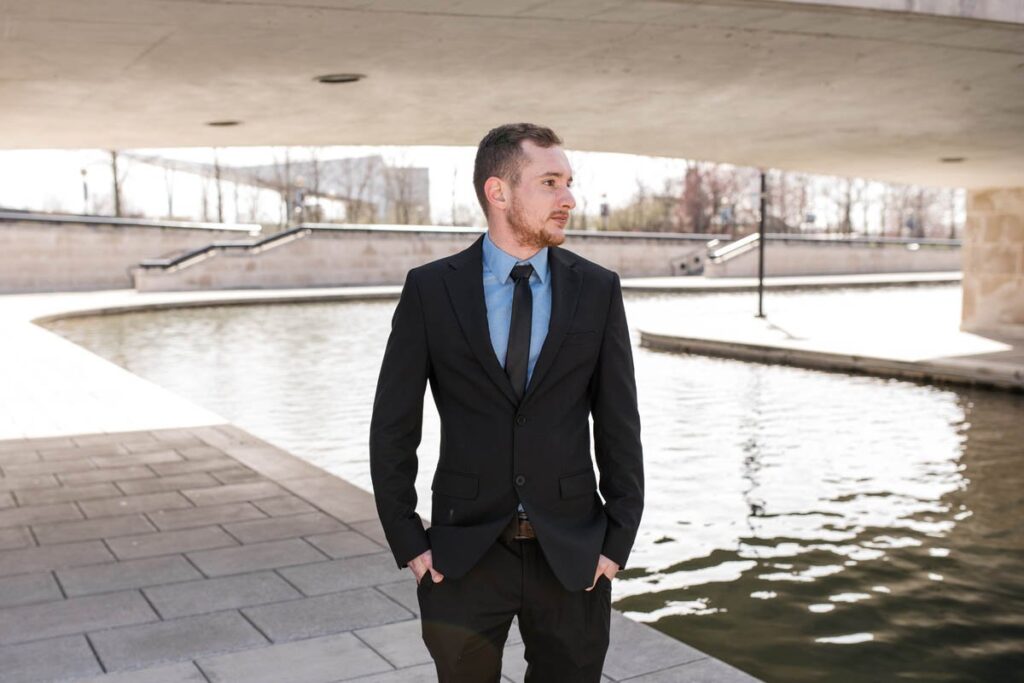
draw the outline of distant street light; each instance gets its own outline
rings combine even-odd
[[[764,262],[766,235],[766,211],[767,189],[766,173],[764,169],[760,170],[760,191],[759,195],[760,203],[759,237],[758,282],[758,312],[756,317],[764,318],[763,303],[764,275]]]
[[[89,200],[87,176],[87,169],[83,167],[80,172],[82,177],[83,197],[83,215],[89,214],[88,204],[89,206]]]

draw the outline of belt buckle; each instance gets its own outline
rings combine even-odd
[[[532,539],[536,537],[534,533],[528,517],[525,511],[518,511],[516,520],[515,521],[515,532],[512,540],[525,540]]]

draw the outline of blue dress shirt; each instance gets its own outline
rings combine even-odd
[[[490,337],[494,351],[500,365],[504,368],[509,336],[514,286],[510,273],[515,265],[531,264],[535,270],[529,279],[532,296],[532,319],[527,380],[528,385],[541,348],[547,335],[551,312],[551,287],[548,264],[548,248],[544,247],[528,260],[522,261],[505,252],[492,241],[488,232],[483,239],[483,284]]]
[[[493,242],[488,232],[483,238],[483,284],[489,331],[494,352],[501,366],[505,365],[511,320],[512,303],[515,284],[510,275],[514,265],[531,264],[534,270],[529,280],[532,296],[532,309],[531,334],[527,375],[527,387],[548,330],[551,312],[551,286],[548,263],[548,248],[544,247],[528,260],[522,261],[504,251]],[[519,509],[524,510],[520,502]]]

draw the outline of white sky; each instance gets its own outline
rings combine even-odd
[[[107,150],[0,150],[0,207],[51,212],[80,213],[112,213],[110,156]],[[652,191],[661,191],[666,178],[682,179],[688,161],[680,159],[618,154],[569,151],[578,213],[596,216],[603,200],[613,208],[627,204],[634,197],[640,180]],[[478,217],[478,225],[484,225],[471,182],[475,147],[422,146],[418,147],[335,146],[318,148],[320,159],[341,158],[379,154],[391,163],[429,168],[432,219],[435,224],[451,223],[453,203],[471,208]],[[123,183],[125,213],[139,213],[154,218],[167,216],[167,179],[162,169],[133,163]],[[174,215],[201,220],[202,179],[192,174],[179,173],[173,179]],[[235,147],[217,149],[221,165],[243,166],[273,163],[276,158],[283,158],[284,147]],[[210,148],[130,149],[125,153],[212,163],[214,151]],[[281,208],[278,196],[266,190],[256,196],[245,189],[237,191],[260,208],[259,222],[278,222]],[[818,224],[835,221],[835,205],[822,193],[817,193]],[[867,220],[870,231],[877,229],[881,215],[855,216],[855,224]],[[289,155],[296,161],[309,158],[309,148],[292,147]],[[247,222],[256,218],[227,212],[223,218],[229,222]],[[869,202],[881,195],[882,183],[873,183],[868,190]],[[83,196],[83,168],[91,204],[86,208]],[[820,175],[814,183],[820,188],[831,183],[834,179]],[[963,214],[962,200],[955,212]]]

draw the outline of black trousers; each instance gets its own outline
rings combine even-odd
[[[435,663],[440,683],[495,683],[500,680],[502,653],[513,618],[518,614],[519,626],[525,647],[525,683],[599,683],[609,641],[611,590],[611,580],[602,575],[593,590],[567,591],[555,577],[536,539],[513,540],[510,526],[465,576],[434,583],[428,571],[416,587],[421,613],[423,640]]]

